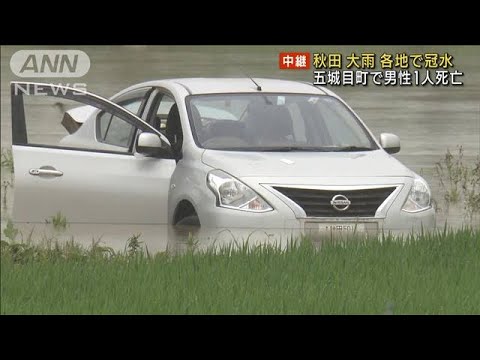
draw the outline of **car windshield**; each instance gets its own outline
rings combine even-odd
[[[260,93],[238,94],[195,95],[187,97],[187,104],[192,130],[198,146],[207,149],[247,151],[366,151],[378,148],[364,127],[350,110],[339,100],[331,96],[302,94],[276,94]]]

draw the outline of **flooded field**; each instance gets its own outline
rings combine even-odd
[[[369,51],[379,54],[386,52],[394,53],[401,52],[414,53],[435,52],[452,54],[455,69],[464,72],[463,86],[451,87],[391,87],[375,86],[335,87],[331,88],[348,102],[377,136],[383,132],[391,132],[401,137],[402,151],[395,156],[408,167],[423,176],[432,187],[433,197],[440,209],[436,223],[442,227],[447,219],[450,226],[478,225],[479,217],[468,218],[463,211],[463,204],[447,207],[443,200],[444,194],[439,179],[435,177],[435,163],[443,159],[448,149],[455,154],[458,145],[463,147],[465,165],[473,164],[480,151],[480,47],[437,47],[327,46],[147,46],[83,46],[72,48],[81,50],[89,55],[91,62],[90,70],[84,77],[77,79],[40,79],[44,82],[69,83],[73,81],[86,83],[89,91],[108,97],[130,85],[147,80],[182,77],[239,77],[244,76],[282,78],[313,82],[313,71],[283,71],[278,69],[278,53],[284,51],[337,52],[345,55]],[[82,243],[89,244],[93,238],[120,249],[133,234],[141,233],[141,239],[153,251],[162,251],[175,242],[168,227],[156,227],[124,225],[109,226],[72,224],[62,233],[63,237],[73,236]],[[29,49],[29,47],[1,47],[1,147],[7,149],[11,147],[11,123],[9,81],[21,80],[11,72],[9,64],[11,56],[19,49]],[[9,171],[2,167],[2,230],[11,213],[14,181]],[[56,233],[50,224],[35,228],[35,234]]]

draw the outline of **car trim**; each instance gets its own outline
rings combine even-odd
[[[13,144],[13,146],[20,146],[24,147],[41,148],[51,149],[64,150],[73,151],[92,152],[99,153],[112,154],[119,155],[134,156],[134,154],[129,152],[125,152],[110,150],[101,149],[83,148],[79,148],[63,146],[48,145],[34,144],[22,145],[24,144]]]
[[[189,95],[193,95],[193,94],[190,88],[183,84],[179,82],[174,82],[177,84],[183,87],[187,91]]]
[[[288,184],[283,184],[261,183],[259,184],[271,192],[279,198],[297,214],[302,214],[303,216],[297,218],[302,219],[317,219],[327,221],[331,221],[331,219],[337,219],[344,222],[354,219],[360,219],[363,221],[369,219],[373,220],[386,218],[387,206],[389,204],[393,204],[393,201],[403,189],[404,184],[400,183],[371,185],[310,185]],[[396,188],[382,203],[377,209],[373,217],[313,217],[307,216],[303,208],[295,202],[274,188],[275,187],[300,188],[301,189],[328,190],[335,190],[342,191],[353,190],[374,189],[390,187],[394,187]]]
[[[158,87],[154,87],[155,91],[150,94],[149,103],[150,101],[149,107],[145,115],[145,120],[149,125],[154,114],[158,109],[159,103],[159,99],[161,100],[162,97],[166,95],[172,98],[177,105],[178,108],[178,104],[179,105],[174,95],[169,89],[162,87],[156,86]]]
[[[305,81],[301,81],[301,82],[311,86],[320,91],[324,95],[328,95],[330,94],[326,94],[328,93],[326,92],[321,88],[317,86],[310,82]]]

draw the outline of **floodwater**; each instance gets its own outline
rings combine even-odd
[[[128,86],[140,82],[155,79],[183,77],[239,77],[248,74],[254,77],[272,77],[313,82],[313,70],[300,71],[278,70],[278,53],[286,51],[341,53],[345,56],[353,53],[374,52],[378,56],[382,53],[448,53],[453,55],[454,68],[464,73],[462,86],[436,87],[429,86],[397,87],[374,86],[330,87],[347,101],[377,136],[383,132],[393,132],[401,138],[402,150],[396,157],[407,166],[423,176],[432,188],[433,196],[441,209],[437,217],[437,224],[442,227],[447,219],[451,226],[457,227],[467,224],[479,225],[479,218],[467,219],[460,204],[447,210],[442,200],[443,193],[438,180],[434,175],[435,163],[443,158],[448,148],[454,153],[458,145],[464,148],[464,162],[471,165],[480,153],[480,46],[417,46],[413,47],[373,46],[331,46],[95,46],[61,47],[65,49],[78,49],[87,53],[91,61],[90,71],[80,79],[24,79],[32,81],[72,83],[77,82],[86,83],[89,91],[107,97]],[[141,239],[152,251],[162,251],[176,241],[168,227],[120,225],[104,227],[71,224],[61,235],[65,238],[71,235],[87,245],[96,239],[109,246],[119,249],[132,234],[141,233]],[[10,47],[1,47],[1,147],[8,148],[11,144],[11,126],[9,81],[21,80],[11,72],[9,64],[11,56],[19,49],[55,49],[55,47]],[[2,230],[11,212],[13,189],[2,186]],[[33,230],[45,237],[54,236],[56,231],[47,225]],[[5,181],[13,182],[11,175],[2,168],[1,182],[6,185]]]

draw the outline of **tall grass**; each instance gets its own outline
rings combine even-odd
[[[463,146],[457,146],[457,153],[453,154],[448,149],[445,157],[435,164],[435,174],[439,182],[440,188],[443,194],[443,199],[446,205],[447,213],[451,204],[463,203],[464,213],[472,221],[473,215],[480,212],[480,154],[471,165],[465,163],[463,159]]]
[[[478,230],[463,229],[427,235],[417,239],[410,238],[403,241],[387,238],[380,242],[376,240],[361,240],[336,243],[326,241],[319,250],[306,240],[293,244],[283,251],[274,246],[228,246],[216,251],[188,251],[179,257],[162,253],[153,255],[139,251],[138,237],[132,237],[123,252],[118,253],[92,245],[90,249],[83,249],[71,242],[61,246],[53,244],[41,247],[2,242],[1,261],[1,314],[252,314],[463,314],[480,313],[480,234]]]

